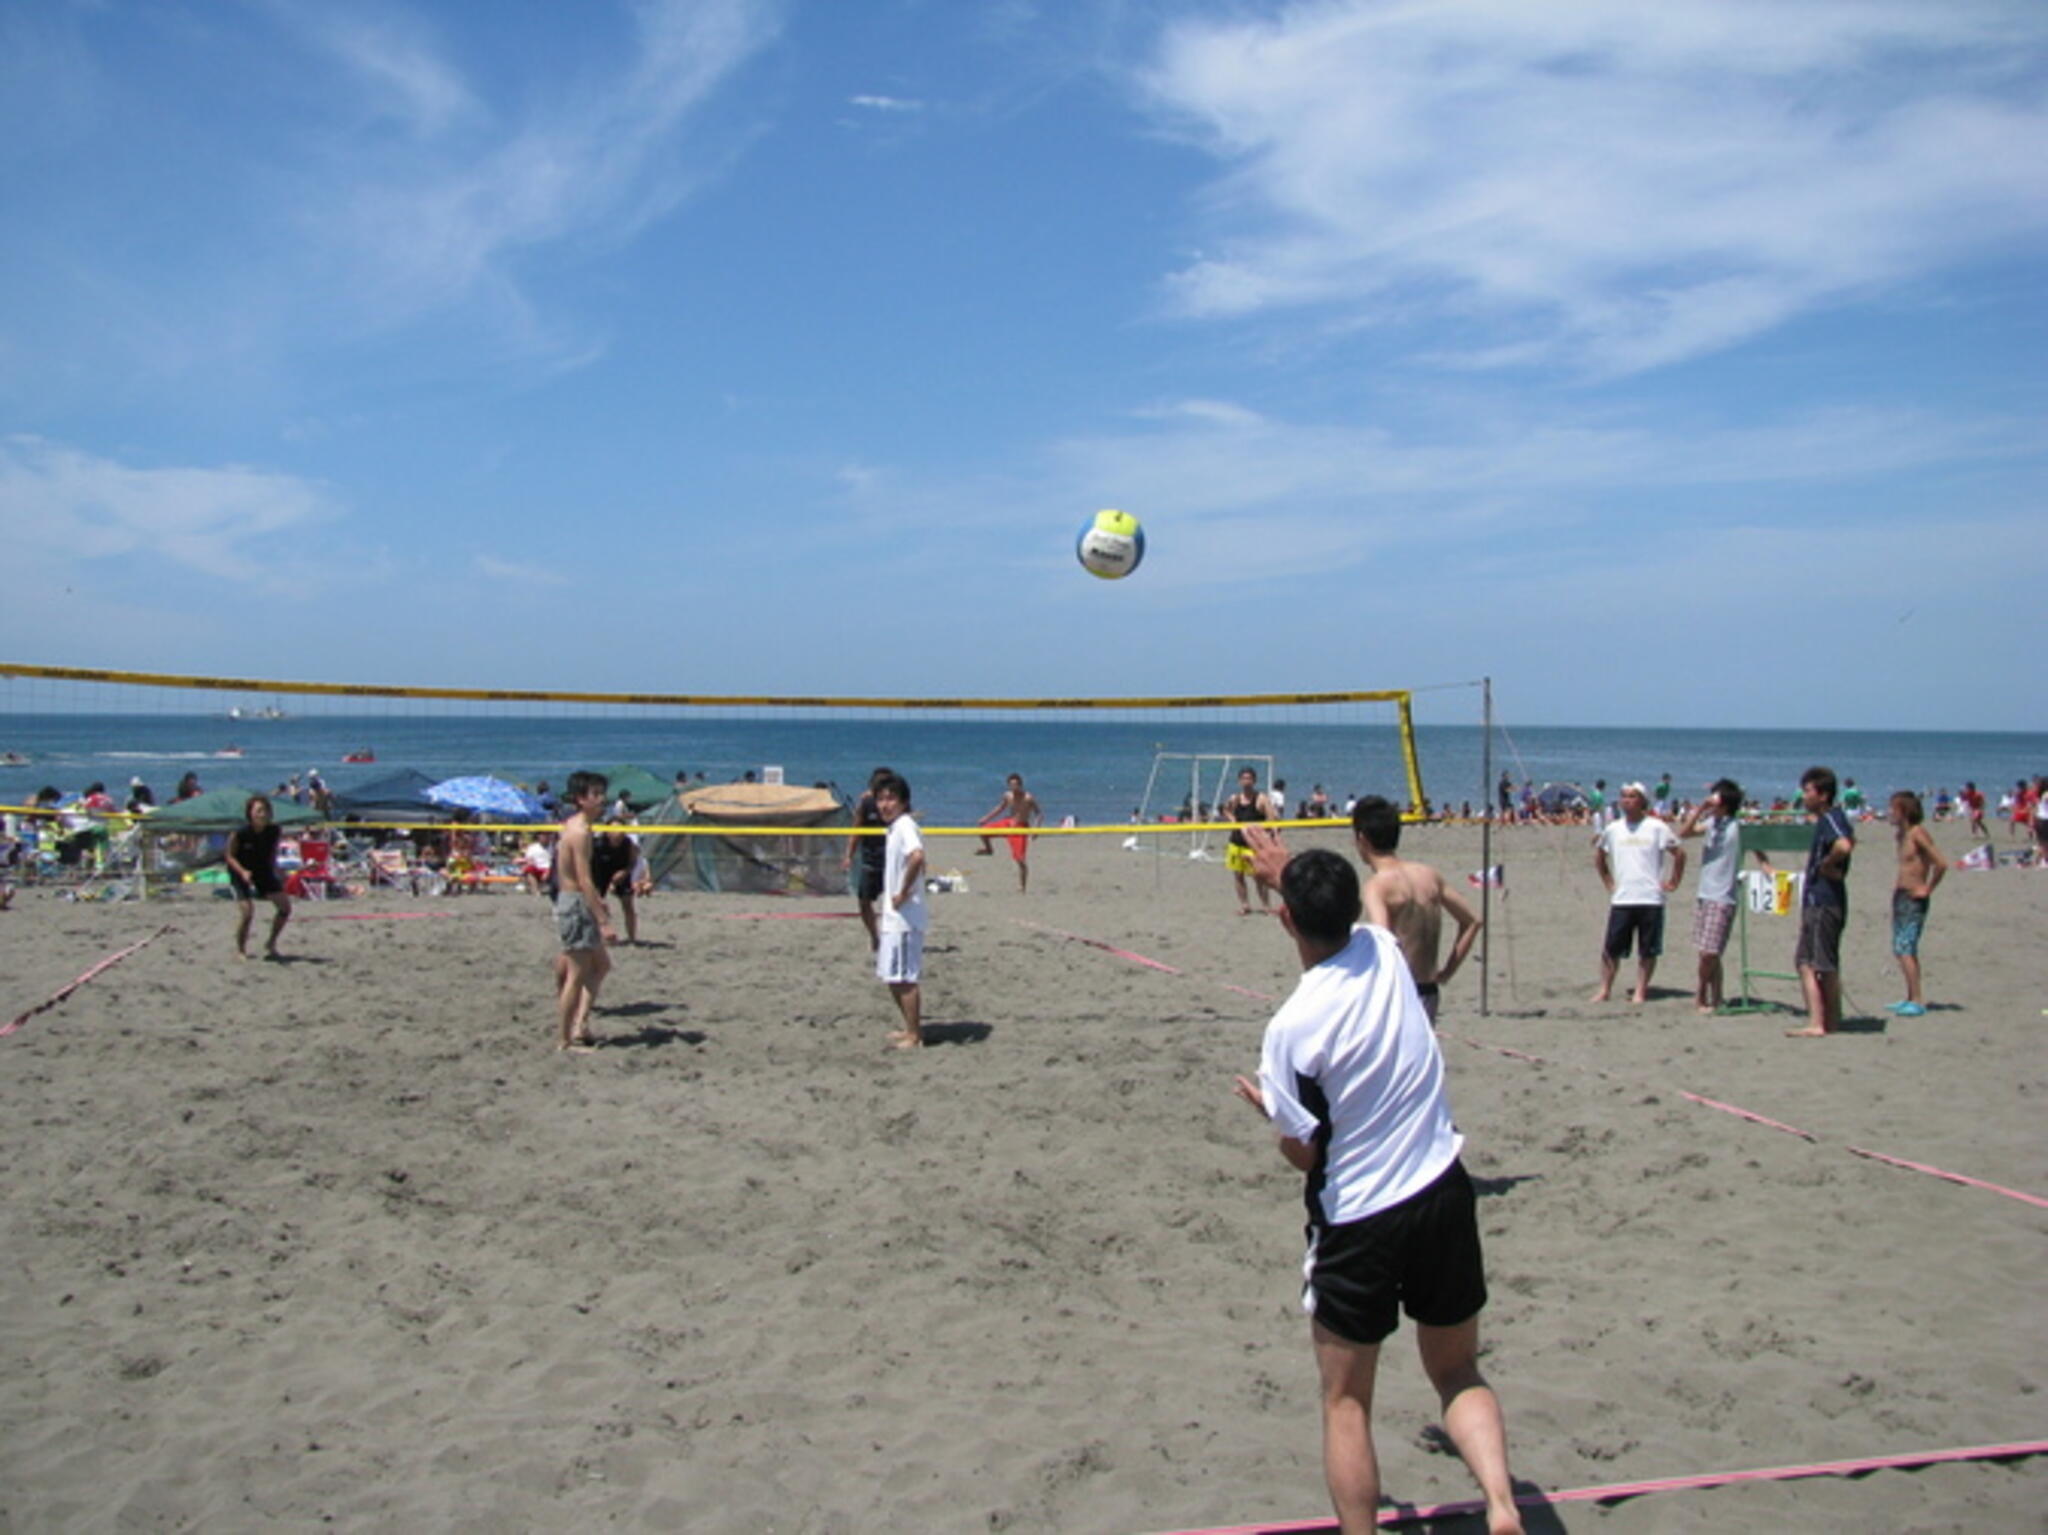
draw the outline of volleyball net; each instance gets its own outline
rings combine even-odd
[[[550,801],[578,768],[605,774],[615,790],[629,782],[635,836],[698,838],[744,847],[742,864],[772,837],[778,861],[808,866],[792,883],[806,889],[839,873],[848,817],[771,813],[756,821],[690,813],[691,795],[719,784],[753,783],[852,805],[880,763],[909,778],[925,837],[981,837],[1011,774],[1019,774],[1043,817],[1037,826],[995,828],[995,835],[1041,838],[1115,835],[1127,845],[1154,846],[1163,829],[1200,840],[1229,830],[1220,802],[1248,767],[1262,793],[1285,792],[1284,825],[1333,819],[1354,795],[1377,792],[1418,816],[1429,812],[1408,689],[1086,698],[803,696],[583,691],[379,684],[193,675],[0,662],[0,803],[19,808],[52,785],[68,800],[94,782],[120,807],[108,824],[117,833],[134,779],[163,807],[186,785],[314,801],[316,779],[328,820],[362,828],[517,833],[536,823],[532,814],[494,820],[489,809],[386,814],[356,794],[383,781],[421,785],[486,776]]]

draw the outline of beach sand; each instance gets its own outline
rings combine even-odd
[[[1313,1371],[1297,1301],[1301,1187],[1231,1087],[1297,968],[1277,921],[1239,917],[1222,867],[1070,837],[1038,845],[1030,895],[970,841],[933,839],[932,866],[967,873],[971,892],[933,896],[924,1052],[884,1049],[893,1014],[846,903],[663,894],[643,903],[643,946],[620,950],[590,1057],[557,1055],[545,986],[553,938],[543,902],[517,894],[301,904],[278,965],[233,960],[230,905],[190,891],[146,903],[72,904],[32,887],[0,919],[0,1025],[124,945],[169,930],[0,1042],[0,1145],[10,1186],[0,1221],[0,1529],[354,1528],[1148,1531],[1324,1516]],[[1898,1021],[1886,926],[1890,833],[1864,825],[1845,958],[1852,1032],[1820,1043],[1785,1039],[1786,1015],[1700,1018],[1691,1007],[1690,875],[1652,1002],[1590,1005],[1604,901],[1582,829],[1504,832],[1485,1018],[1473,969],[1447,989],[1443,1046],[1488,1245],[1487,1365],[1506,1407],[1516,1477],[1533,1490],[2034,1439],[2048,1433],[2041,1271],[2048,1209],[1852,1155],[1854,1145],[2046,1195],[2048,875],[1957,872],[1939,892],[1923,950],[1933,1011]],[[2048,1458],[1687,1492],[1531,1514],[1535,1530],[2042,1529]],[[1469,1498],[1404,1328],[1388,1345],[1376,1411],[1385,1490],[1410,1502]],[[1460,876],[1481,863],[1477,828],[1411,830],[1404,851]],[[1757,964],[1789,969],[1791,921],[1752,922]],[[1809,1131],[1812,1142],[1688,1101],[1688,1091]]]

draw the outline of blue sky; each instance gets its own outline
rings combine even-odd
[[[1426,686],[1490,676],[1509,722],[2039,729],[2048,573],[2048,9],[2032,0],[1637,0],[1180,4],[907,0],[297,4],[290,0],[0,1],[0,535],[9,554],[0,655],[13,660],[325,680],[724,693],[1065,695]],[[1124,583],[1092,581],[1071,558],[1075,531],[1103,505],[1145,520],[1148,561]],[[1423,718],[1471,720],[1469,692],[1428,695]]]

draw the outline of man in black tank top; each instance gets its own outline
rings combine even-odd
[[[1265,822],[1273,818],[1271,802],[1259,789],[1256,771],[1248,767],[1240,770],[1238,791],[1223,801],[1219,818],[1236,822],[1240,825]],[[1249,915],[1251,911],[1246,879],[1253,869],[1252,852],[1241,830],[1232,830],[1226,848],[1226,864],[1232,873],[1241,915]],[[1265,885],[1254,881],[1262,911],[1270,909],[1270,895]]]

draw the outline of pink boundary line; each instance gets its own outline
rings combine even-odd
[[[1080,943],[1103,951],[1125,960],[1166,974],[1179,975],[1184,973],[1176,967],[1096,939],[1020,919],[1014,919],[1020,926],[1066,940]]]
[[[24,1011],[0,1029],[0,1038],[7,1037],[17,1031],[33,1017],[59,1004],[68,996],[106,970],[172,930],[169,925],[165,925],[152,934],[125,948],[108,955],[41,1003]]]
[[[1811,1133],[1747,1110],[1679,1089],[1679,1095],[1689,1101],[1721,1111],[1780,1131],[1817,1144],[1819,1138]]]
[[[1710,1489],[1738,1483],[1793,1480],[1822,1476],[1856,1476],[1887,1469],[1917,1469],[1936,1464],[2023,1458],[2048,1453],[2048,1440],[2027,1441],[1748,1470],[1709,1473],[1517,1495],[1516,1506],[1534,1508],[1566,1503],[1618,1501],[1661,1492]],[[1485,1504],[1481,1499],[1427,1505],[1397,1505],[1380,1513],[1377,1522],[1381,1529],[1484,1512]],[[1332,1519],[1313,1519],[1182,1530],[1170,1535],[1309,1535],[1338,1528]]]
[[[1845,1146],[1850,1153],[1906,1170],[1911,1170],[1961,1185],[1999,1194],[2042,1208],[2048,1208],[2048,1199],[1929,1165],[1854,1146]],[[1819,1136],[1748,1110],[1683,1090],[1674,1090],[1684,1099],[1797,1137],[1817,1145],[1822,1143]],[[1535,1063],[1550,1064],[1544,1058],[1456,1035],[1444,1034],[1468,1046]]]
[[[1852,1154],[1932,1176],[1960,1184],[1993,1192],[2039,1207],[2048,1208],[2048,1199],[1935,1167],[1851,1145],[1846,1148]]]

